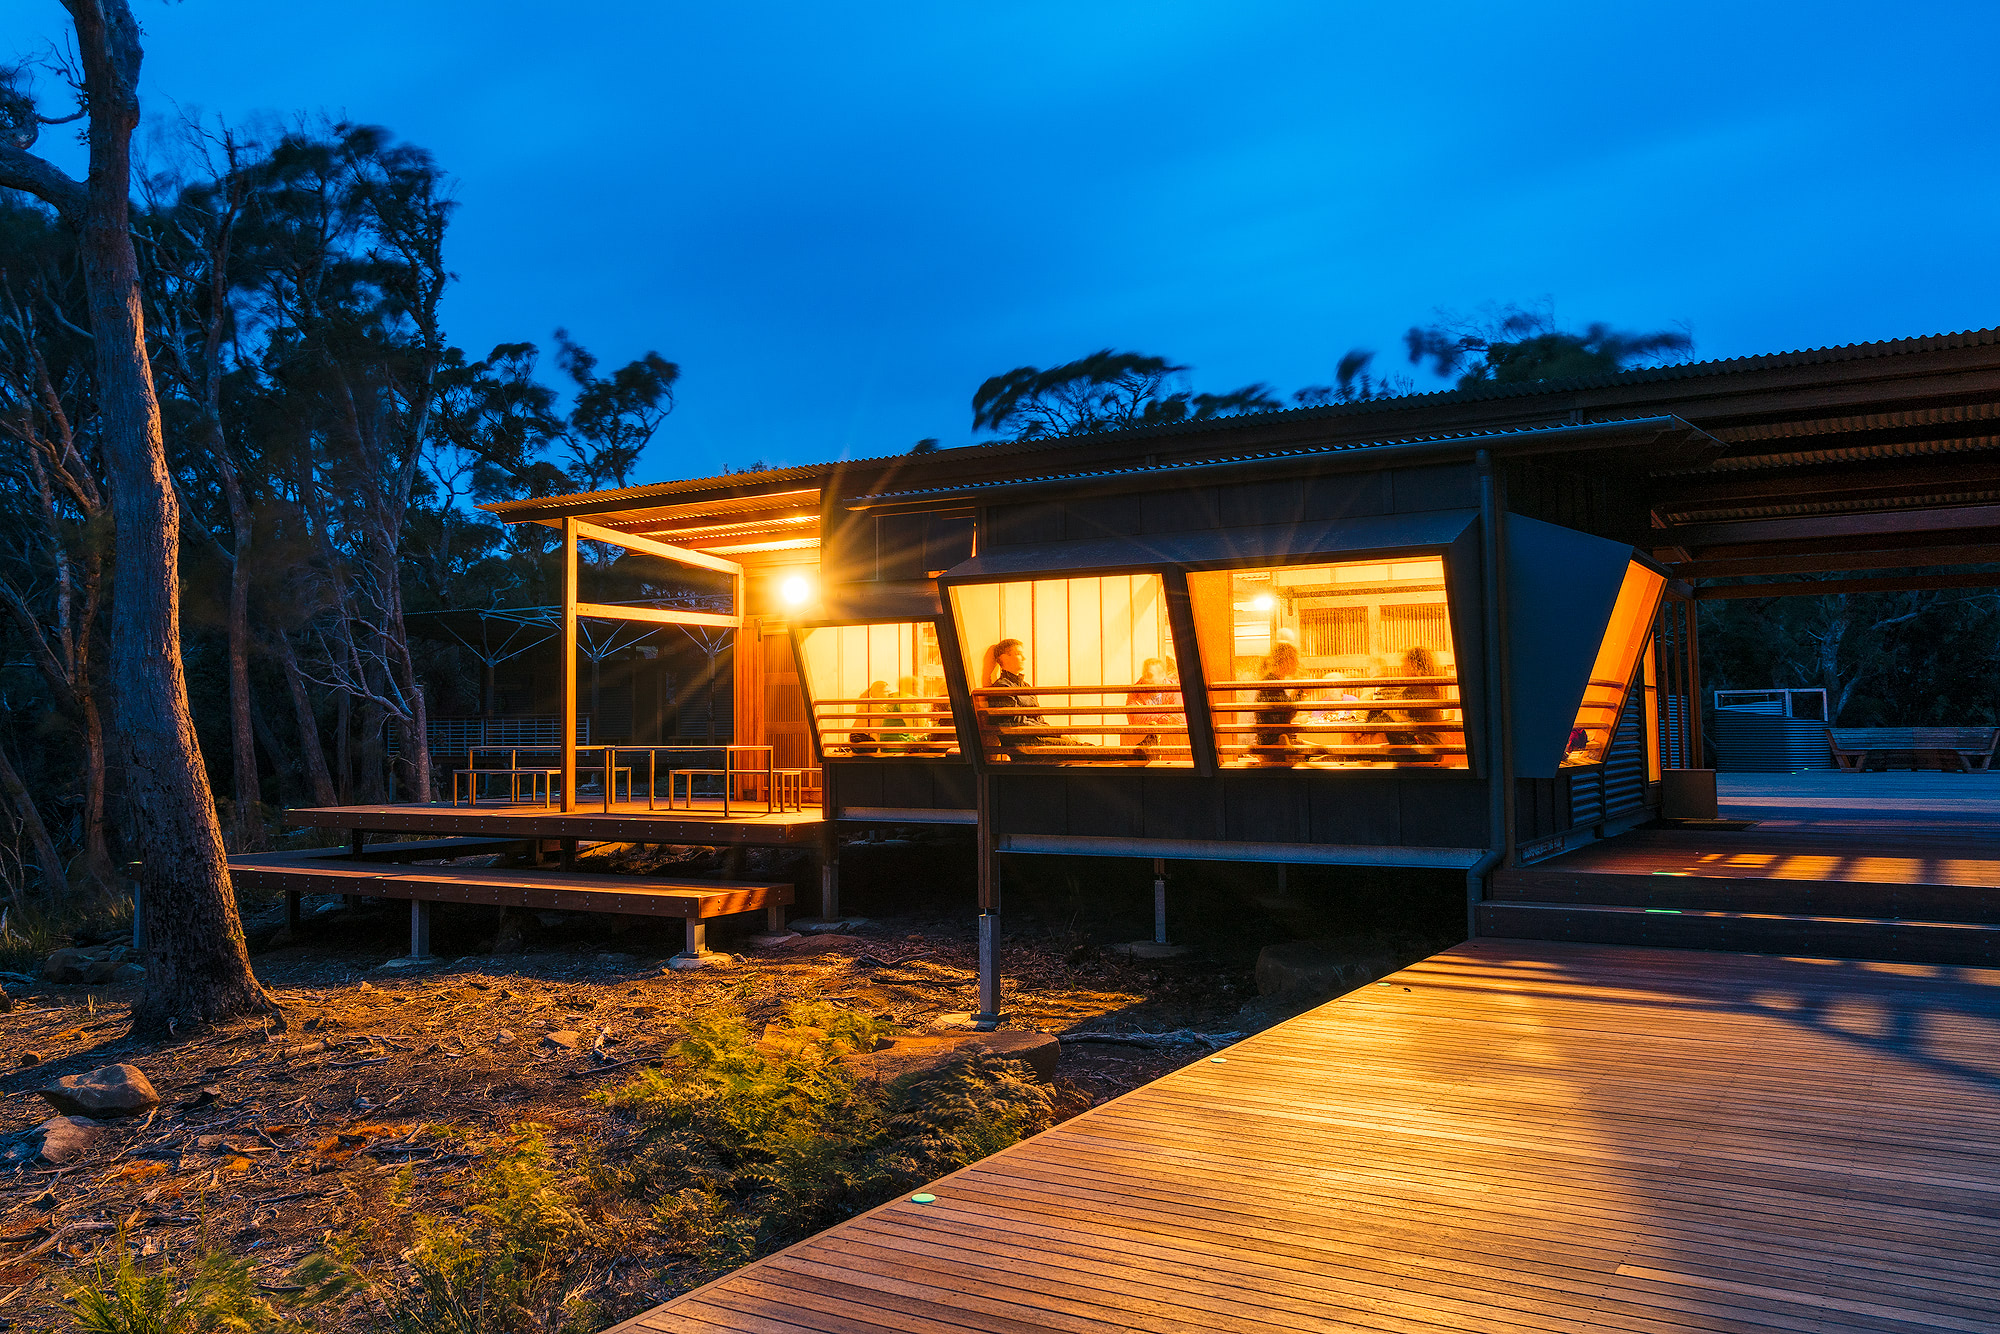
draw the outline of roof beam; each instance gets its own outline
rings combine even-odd
[[[741,628],[742,621],[739,616],[686,610],[578,602],[575,614],[580,618],[604,619],[670,625],[727,628]]]
[[[1854,570],[1905,569],[2000,562],[2000,544],[1969,544],[1877,550],[1782,554],[1667,562],[1677,576],[1690,580],[1783,574],[1840,573]]]
[[[1652,545],[1661,548],[1678,547],[1690,550],[1722,545],[1819,538],[1844,539],[1890,534],[2000,527],[2000,504],[1933,508],[1879,510],[1847,514],[1795,516],[1668,526],[1651,534]]]
[[[740,577],[744,570],[740,564],[708,553],[578,521],[574,525],[577,538],[603,542],[673,561]]]
[[[1852,593],[1922,591],[1946,589],[1988,589],[2000,593],[2000,572],[1876,577],[1790,582],[1780,582],[1701,586],[1694,591],[1697,601],[1831,595]]]
[[[1936,490],[1990,490],[2000,485],[2000,455],[1951,462],[1922,462],[1914,460],[1780,467],[1752,472],[1695,475],[1660,484],[1656,505],[1667,512],[1705,508],[1808,503],[1819,496],[1852,499],[1914,495]]]

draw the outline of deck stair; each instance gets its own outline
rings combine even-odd
[[[785,907],[793,901],[794,889],[790,883],[587,874],[572,871],[414,864],[388,861],[387,856],[413,854],[435,858],[524,849],[524,840],[458,839],[369,845],[358,858],[341,848],[233,856],[230,860],[232,878],[240,888],[286,894],[290,919],[296,922],[298,898],[305,894],[336,894],[412,901],[414,906],[442,902],[538,909],[645,915],[685,919],[688,956],[705,953],[705,923],[711,918],[764,909],[772,929],[782,929]],[[419,928],[420,913],[413,913],[413,954],[427,954],[427,918]]]
[[[1752,831],[1732,832],[1640,830],[1541,862],[1497,871],[1475,913],[1477,934],[1485,937],[1673,947],[1974,966],[2000,965],[2000,852],[1991,840],[1934,836],[1915,842],[1864,834],[1831,844],[1826,836]]]

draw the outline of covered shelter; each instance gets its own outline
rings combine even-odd
[[[1179,858],[1462,869],[1473,931],[1498,878],[1659,818],[1665,799],[1704,770],[1695,603],[1704,598],[1993,585],[2000,545],[2000,334],[1984,331],[1159,426],[1133,431],[800,467],[489,506],[499,519],[561,527],[566,541],[611,540],[727,572],[736,582],[736,732],[813,771],[823,822],[821,911],[837,911],[838,825],[929,822],[973,826],[979,839],[984,1015],[996,1019],[1000,860],[1007,854],[1109,855],[1167,862]],[[578,593],[573,559],[565,599],[582,616],[613,614]]]

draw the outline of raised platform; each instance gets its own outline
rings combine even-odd
[[[419,833],[724,846],[817,846],[826,822],[819,811],[760,814],[732,802],[732,814],[723,817],[719,803],[697,803],[693,810],[648,810],[644,802],[619,802],[606,812],[597,800],[572,813],[530,803],[463,805],[413,803],[293,809],[286,814],[291,825],[374,833]]]
[[[1891,959],[1982,966],[2000,965],[2000,774],[1904,774],[1821,771],[1794,775],[1721,775],[1722,816],[1754,822],[1749,828],[1661,828],[1636,830],[1544,861],[1496,873],[1476,914],[1479,935]]]
[[[1689,952],[1480,940],[1445,952],[1093,1110],[925,1188],[936,1203],[898,1199],[627,1322],[622,1334],[995,1332],[1368,1330],[1396,1334],[1634,1331],[1646,1334],[1993,1330],[2000,1289],[2000,973]]]

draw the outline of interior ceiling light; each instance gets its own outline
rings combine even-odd
[[[784,579],[780,586],[780,597],[787,606],[796,607],[804,605],[809,599],[812,591],[810,582],[804,575],[793,575]]]
[[[1260,594],[1252,600],[1251,605],[1252,609],[1261,612],[1269,612],[1275,609],[1277,605],[1276,598],[1270,594]]]

